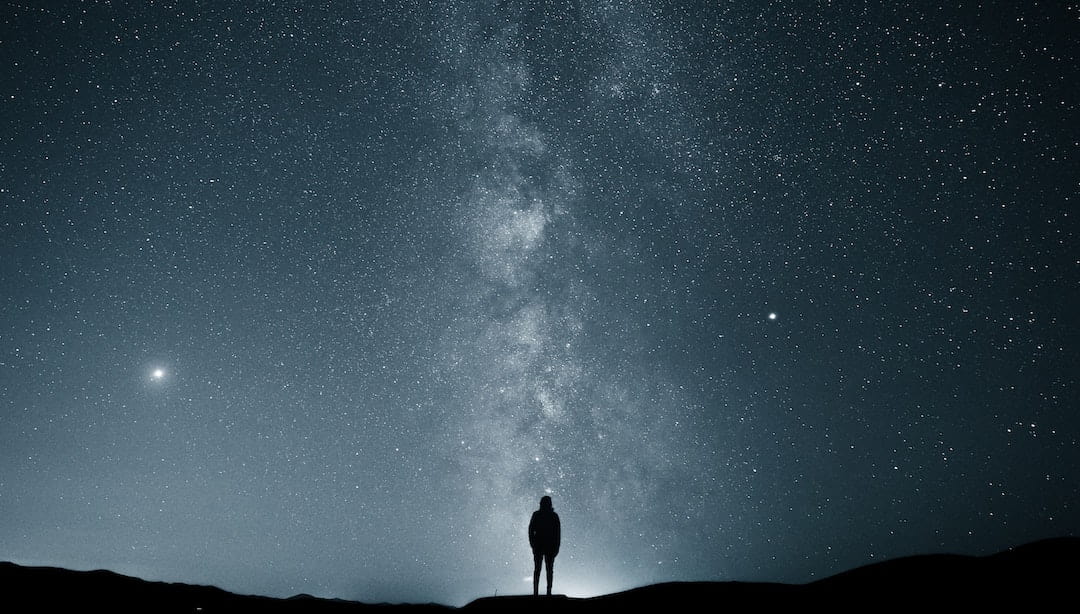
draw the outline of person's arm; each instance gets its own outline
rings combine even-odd
[[[536,514],[534,513],[531,518],[528,529],[528,534],[530,547],[535,548],[536,546]]]
[[[558,554],[560,548],[561,542],[561,525],[559,517],[556,513],[555,515],[554,532],[554,541],[555,545],[554,554]]]

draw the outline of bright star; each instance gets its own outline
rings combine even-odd
[[[165,371],[159,368],[152,371],[152,378],[156,380],[162,380],[165,375]]]
[[[774,312],[768,314],[768,318],[771,320],[776,320],[777,318],[777,314]]]

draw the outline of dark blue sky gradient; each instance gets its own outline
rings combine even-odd
[[[0,518],[0,559],[217,585],[236,592],[459,604],[483,595],[527,592],[532,568],[524,528],[541,495],[550,494],[564,524],[555,591],[588,596],[658,581],[711,579],[802,582],[881,559],[925,552],[989,553],[1027,540],[1080,532],[1080,454],[1077,211],[1077,7],[1053,3],[992,4],[709,2],[352,2],[321,9],[303,2],[9,2],[0,12]]]

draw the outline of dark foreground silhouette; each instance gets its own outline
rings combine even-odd
[[[1078,597],[1077,572],[1080,567],[1080,538],[1066,537],[1032,543],[990,556],[930,555],[902,558],[863,567],[803,585],[729,582],[680,582],[659,584],[592,598],[514,596],[481,598],[460,609],[466,612],[665,612],[768,611],[772,608],[813,606],[836,610],[899,610],[986,607],[1018,607],[1038,611],[1060,602],[1058,609],[1072,610]],[[368,604],[339,600],[320,599],[305,595],[284,599],[236,595],[214,587],[145,581],[105,571],[80,572],[46,567],[27,567],[0,562],[0,609],[6,612],[75,611],[150,612],[223,612],[314,613],[419,612],[444,614],[456,609],[436,604]]]
[[[542,562],[546,569],[546,595],[552,595],[553,573],[553,563],[560,549],[561,537],[561,527],[560,518],[553,508],[551,496],[543,496],[540,501],[540,507],[532,514],[528,530],[529,541],[534,557],[533,596],[537,596]]]

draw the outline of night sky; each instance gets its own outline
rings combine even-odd
[[[479,596],[530,592],[532,564],[525,527],[541,496],[550,494],[564,526],[554,591],[587,596],[667,580],[807,581],[881,559],[930,552],[984,554],[1036,539],[1080,532],[1080,269],[1077,156],[1080,10],[1075,3],[769,2],[355,1],[321,9],[308,2],[26,2],[0,11],[0,559],[219,586],[242,593],[461,604]]]

